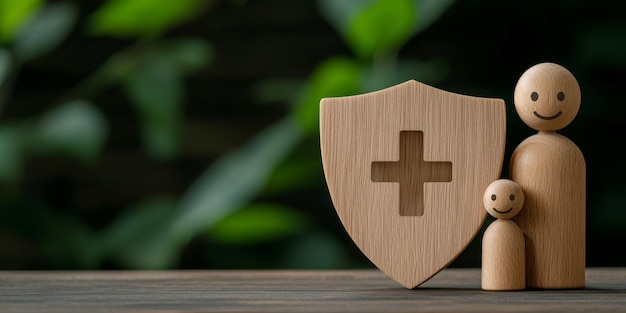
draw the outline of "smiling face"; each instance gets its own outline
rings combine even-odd
[[[489,214],[497,218],[506,219],[513,217],[521,210],[524,202],[524,195],[518,184],[508,179],[501,179],[493,182],[486,189],[483,200],[485,207]]]
[[[514,96],[515,107],[518,114],[525,124],[534,129],[540,131],[555,131],[561,129],[569,124],[577,114],[580,106],[581,94],[579,86],[573,75],[566,69],[559,65],[551,63],[541,63],[530,68],[520,78],[515,89]]]

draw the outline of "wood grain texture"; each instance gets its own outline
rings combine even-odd
[[[585,224],[586,178],[584,157],[575,144],[563,136],[553,132],[537,134],[524,140],[513,153],[510,170],[511,178],[521,186],[525,196],[525,203],[519,214],[513,218],[525,234],[526,246],[527,286],[535,288],[582,288],[585,284]]]
[[[582,312],[618,312],[626,309],[626,268],[587,269],[587,288],[576,290],[514,291],[505,293],[482,291],[480,287],[480,269],[446,269],[417,289],[407,290],[377,270],[306,271],[228,271],[108,272],[0,272],[0,311],[16,313],[33,312],[41,313],[96,312],[349,312]]]
[[[558,64],[550,63],[542,63],[531,67],[522,74],[516,85],[514,93],[514,102],[517,113],[525,124],[538,131],[557,131],[567,126],[575,117],[579,110],[581,102],[581,91],[577,81],[571,72]]]
[[[520,186],[512,180],[506,179],[499,179],[490,184],[485,191],[483,198],[483,203],[486,210],[489,214],[496,218],[503,219],[508,219],[518,214],[524,203],[524,195]]]
[[[524,235],[518,226],[512,221],[505,219],[498,219],[491,224],[485,231],[482,242],[482,268],[481,287],[485,290],[499,291],[522,290],[526,288],[525,261],[525,246]]]
[[[402,216],[423,216],[423,195],[424,183],[433,182],[450,182],[452,179],[452,162],[428,162],[423,159],[423,132],[419,131],[400,131],[400,157],[399,161],[385,162],[376,161],[372,162],[371,176],[372,182],[397,182],[399,185],[399,214]]]
[[[511,159],[510,168],[511,178],[520,185],[526,198],[524,206],[519,214],[513,219],[520,227],[526,236],[526,246],[527,286],[537,288],[582,288],[585,284],[585,237],[586,193],[586,167],[583,154],[572,141],[554,132],[567,126],[575,117],[580,107],[581,95],[580,87],[572,74],[562,66],[551,63],[542,63],[532,67],[523,73],[516,86],[514,98],[516,110],[522,121],[540,133],[524,140],[515,150]]]
[[[320,109],[321,152],[325,175],[334,206],[343,225],[356,244],[377,267],[407,288],[412,288],[422,283],[452,262],[476,235],[487,214],[482,207],[482,195],[488,184],[499,177],[504,154],[505,134],[505,108],[503,100],[472,97],[446,92],[415,81],[409,81],[393,87],[364,95],[322,99]],[[423,215],[403,216],[400,212],[401,187],[399,183],[378,181],[379,175],[371,167],[379,162],[398,162],[402,151],[400,135],[404,131],[423,133],[423,153],[419,153],[425,162],[451,162],[451,182],[423,182]]]

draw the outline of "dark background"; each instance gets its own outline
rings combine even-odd
[[[626,80],[626,6],[623,1],[526,1],[513,4],[503,1],[361,1],[164,1],[121,0],[115,1],[35,1],[10,32],[8,9],[0,7],[0,27],[4,27],[0,55],[0,213],[0,269],[231,268],[343,268],[372,266],[351,242],[334,212],[323,178],[317,132],[317,105],[321,97],[356,94],[387,87],[412,78],[451,92],[504,99],[507,104],[507,146],[503,178],[508,176],[507,164],[515,145],[535,132],[520,121],[513,108],[512,95],[516,81],[528,67],[547,60],[567,67],[577,77],[583,93],[580,115],[561,133],[577,143],[587,160],[587,266],[626,266],[626,207],[625,126],[624,84]],[[479,266],[481,233],[452,266]],[[406,5],[418,13],[407,15]]]

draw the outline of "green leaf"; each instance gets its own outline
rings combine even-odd
[[[6,79],[10,76],[13,65],[12,66],[12,61],[10,53],[7,49],[0,48],[0,88],[2,88],[4,83]]]
[[[93,105],[85,100],[76,100],[64,104],[41,116],[29,129],[27,141],[27,147],[31,153],[46,155],[58,154],[73,158],[84,163],[90,163],[96,159],[104,145],[108,132],[106,121],[101,112]]]
[[[324,16],[329,23],[334,26],[337,31],[344,36],[346,35],[351,22],[355,16],[365,8],[371,5],[371,4],[377,0],[344,0],[340,1],[334,0],[318,0],[318,5],[320,13]]]
[[[417,17],[418,23],[415,24],[414,32],[418,33],[426,29],[441,17],[445,11],[457,0],[414,0],[415,4],[414,9]]]
[[[169,159],[177,155],[180,149],[180,136],[182,121],[183,88],[181,79],[175,65],[168,59],[157,56],[150,56],[145,63],[127,76],[123,85],[141,119],[141,134],[146,148],[149,153],[158,159]]]
[[[0,43],[5,43],[11,41],[16,33],[19,29],[43,3],[43,0],[0,0]]]
[[[212,60],[214,52],[210,44],[204,40],[196,38],[182,38],[180,39],[173,39],[163,43],[158,49],[163,55],[176,65],[180,72],[184,74],[190,74],[207,66]]]
[[[101,78],[106,81],[121,79],[124,88],[140,117],[142,141],[147,151],[154,157],[161,160],[166,160],[175,157],[180,151],[181,136],[183,117],[184,94],[182,76],[194,72],[207,65],[212,56],[212,49],[205,40],[188,38],[168,41],[161,44],[148,46],[136,53],[128,55],[120,55],[113,58],[103,68]]]
[[[403,45],[413,36],[431,25],[453,4],[455,0],[347,0],[343,1],[329,0],[318,0],[320,11],[323,15],[348,42],[355,53],[362,58],[369,59],[393,52]]]
[[[70,33],[76,21],[78,12],[75,6],[71,3],[65,2],[48,4],[44,7],[27,23],[19,31],[15,39],[14,46],[15,53],[21,61],[26,61],[34,59],[43,55],[55,49]]]
[[[374,58],[378,55],[383,55],[404,45],[412,35],[416,20],[413,0],[378,0],[365,8],[356,15],[352,20],[347,31],[347,41],[358,56],[368,59]]]
[[[321,160],[317,154],[316,158],[312,157],[307,159],[290,159],[280,164],[272,175],[268,180],[265,186],[264,195],[273,194],[277,194],[300,189],[309,188],[312,186],[318,186],[323,185],[324,179],[321,164]]]
[[[22,134],[19,128],[14,126],[5,126],[0,129],[0,182],[5,183],[10,183],[15,181],[21,176],[23,165],[23,156],[22,143],[23,139]]]
[[[300,134],[291,119],[287,118],[262,131],[242,147],[218,159],[192,186],[174,208],[172,200],[156,200],[140,205],[127,214],[120,217],[107,228],[101,242],[93,253],[96,259],[102,259],[108,255],[114,254],[119,262],[131,268],[162,268],[171,267],[182,246],[194,236],[204,233],[224,217],[247,204],[258,194],[271,170],[276,166],[295,145],[300,138]]]
[[[238,210],[222,219],[213,226],[210,231],[212,238],[223,243],[230,244],[253,244],[265,242],[293,235],[304,231],[307,225],[307,221],[306,216],[299,212],[289,208],[273,204],[255,204]]]
[[[289,154],[287,158],[276,167],[264,185],[263,196],[282,194],[304,189],[317,188],[325,184],[320,154],[319,139],[317,136],[311,136],[306,138]]]
[[[300,126],[305,133],[310,135],[315,134],[319,131],[319,103],[322,98],[329,97],[352,95],[357,94],[361,92],[361,81],[363,72],[363,68],[355,60],[340,57],[336,57],[324,61],[317,67],[310,77],[303,93],[297,105],[295,113]]]
[[[153,36],[157,35],[168,29],[178,25],[187,20],[201,13],[212,1],[199,0],[109,0],[100,7],[89,19],[89,29],[91,33],[99,35],[107,35],[115,37],[130,37]]]
[[[16,66],[13,57],[9,51],[0,47],[0,110],[4,109],[4,103],[6,99],[10,92],[9,90],[12,84],[13,73],[16,69]]]
[[[242,147],[221,157],[207,170],[200,177],[187,192],[180,203],[180,214],[173,225],[175,233],[182,238],[187,238],[203,232],[225,216],[248,203],[261,191],[266,180],[276,165],[283,160],[301,139],[301,135],[292,118],[286,118],[259,133]]]
[[[144,201],[126,210],[124,214],[103,230],[96,242],[89,252],[91,254],[90,259],[100,262],[107,259],[114,259],[126,268],[137,269],[162,269],[171,267],[177,260],[180,248],[177,239],[169,232],[172,219],[176,211],[176,202],[169,198],[156,198]]]
[[[136,71],[153,71],[144,67],[170,67],[164,71],[175,71],[175,76],[182,77],[199,70],[207,65],[213,57],[213,50],[209,43],[204,40],[196,38],[185,38],[177,39],[141,42],[130,49],[126,49],[113,55],[101,66],[79,84],[67,92],[62,98],[66,100],[77,98],[91,98],[112,85],[125,82],[129,76],[136,75]],[[170,63],[166,65],[156,65],[152,63]]]

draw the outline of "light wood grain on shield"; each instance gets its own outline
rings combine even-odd
[[[369,94],[323,99],[320,105],[320,145],[325,177],[334,206],[344,227],[361,251],[380,269],[407,288],[414,288],[434,275],[455,259],[478,232],[486,216],[482,201],[485,188],[499,177],[504,157],[505,133],[505,106],[502,100],[461,95],[445,91],[414,81],[408,82]]]
[[[372,182],[392,182],[399,183],[399,214],[402,216],[421,216],[424,214],[423,183],[438,182],[450,182],[452,179],[452,162],[433,162],[425,161],[423,157],[424,141],[424,133],[421,131],[402,131],[399,133],[400,147],[400,160],[392,162],[384,162],[378,161],[372,162]]]

